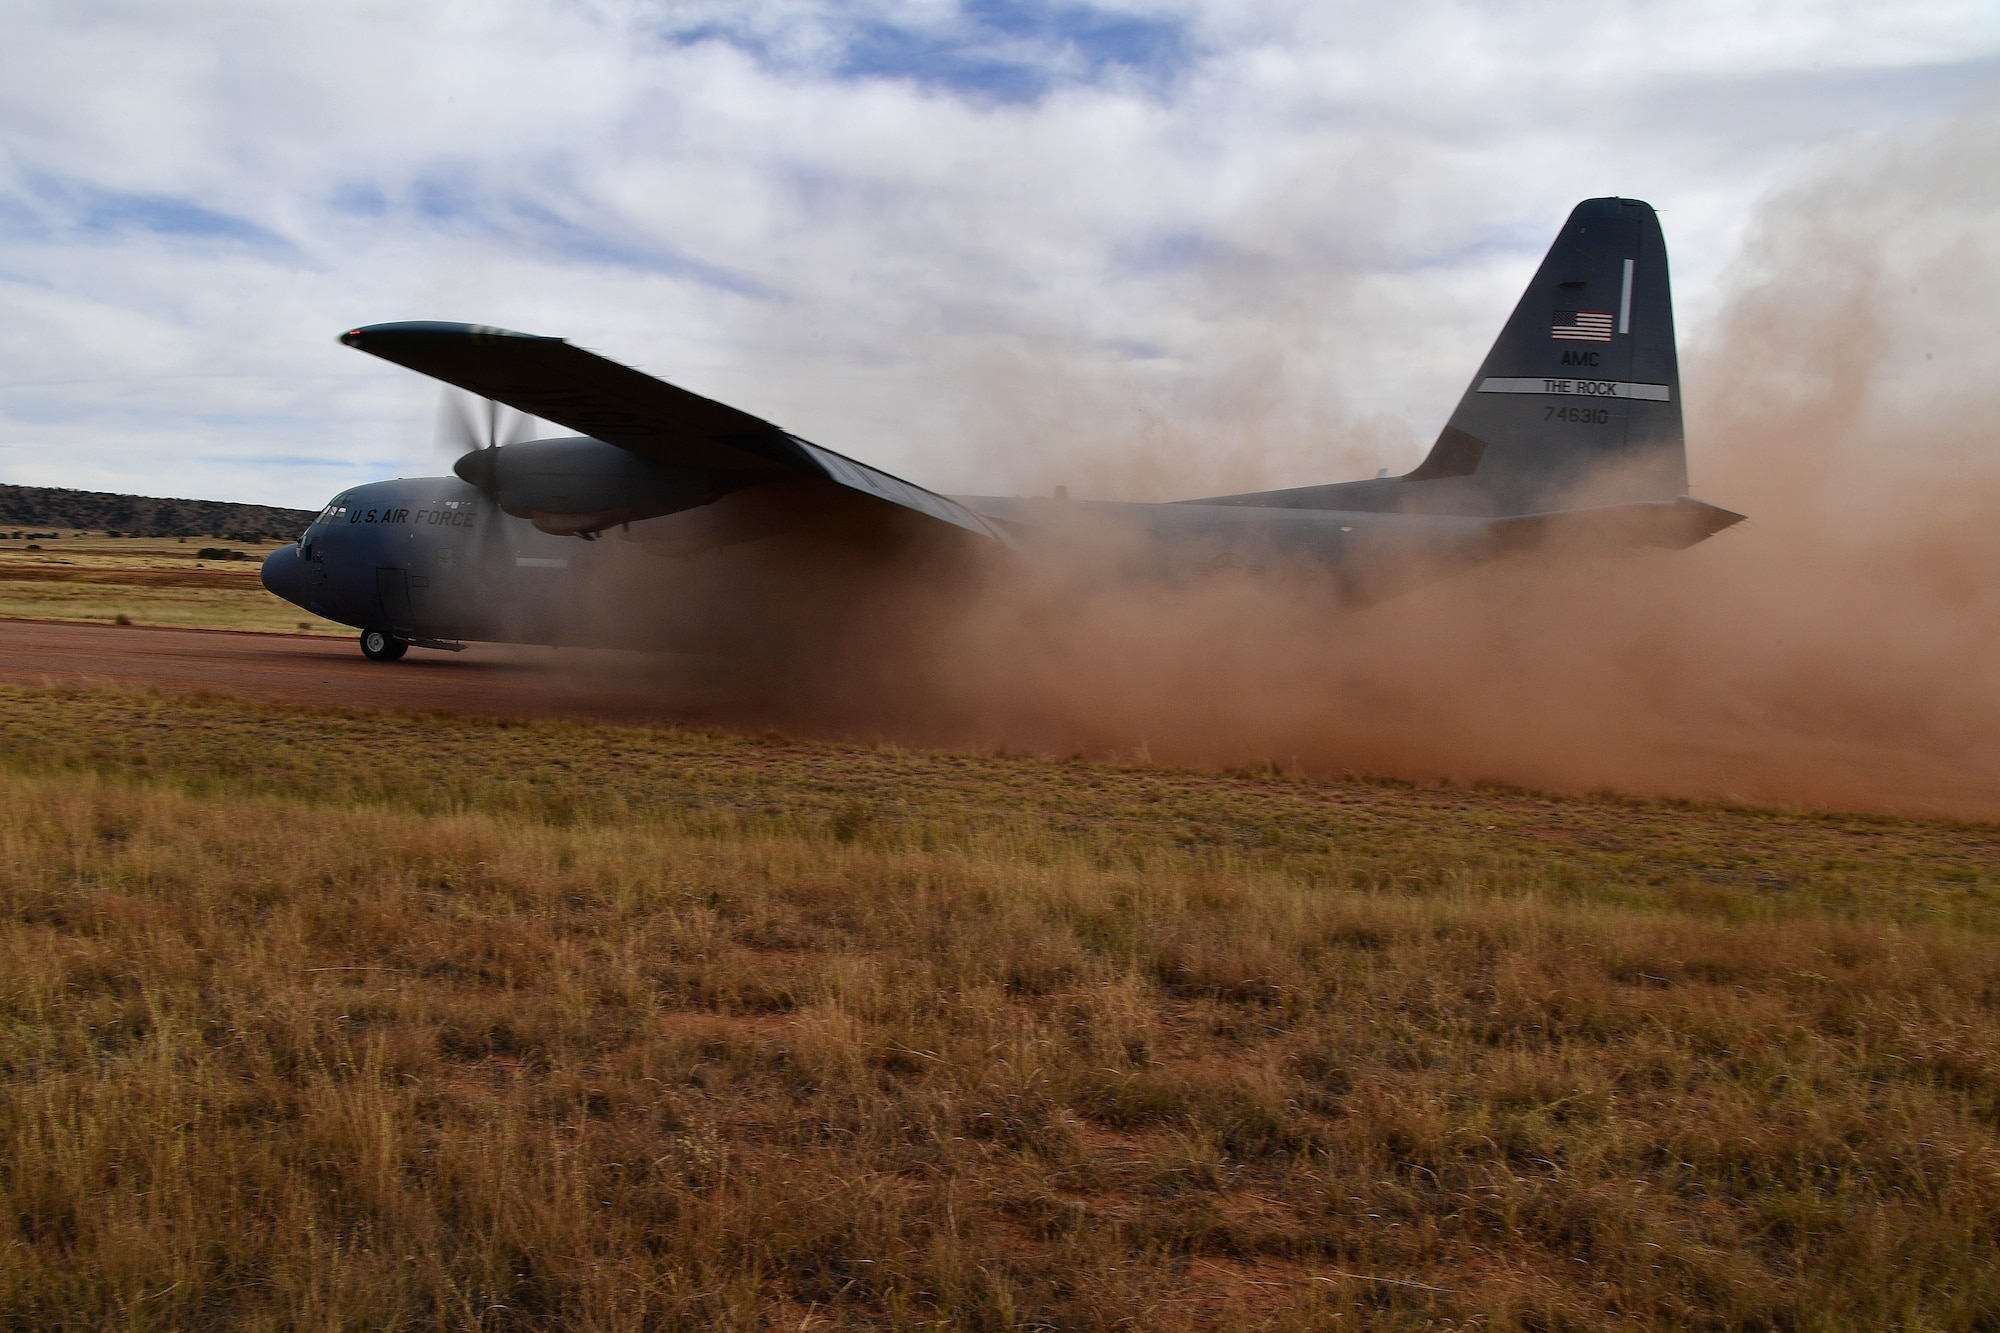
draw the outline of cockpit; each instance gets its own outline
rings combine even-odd
[[[309,523],[296,541],[301,558],[310,561],[313,557],[313,541],[328,527],[345,517],[347,510],[347,502],[351,492],[343,492],[330,500],[326,505]]]
[[[349,492],[342,492],[327,503],[323,509],[310,521],[300,539],[302,543],[316,529],[330,525],[346,515]]]

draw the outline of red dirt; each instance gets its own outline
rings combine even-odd
[[[457,655],[414,648],[398,663],[372,663],[363,658],[355,641],[315,636],[97,625],[29,620],[0,620],[0,682],[33,686],[114,685],[173,693],[208,692],[258,700],[488,717],[575,717],[631,721],[693,721],[710,711],[685,685],[663,690],[659,658],[637,653],[479,645]]]

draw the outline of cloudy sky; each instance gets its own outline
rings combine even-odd
[[[1232,485],[1299,484],[1412,465],[1443,420],[1569,207],[1581,197],[1622,193],[1660,207],[1672,250],[1684,346],[1723,308],[1760,207],[1831,154],[1989,103],[2000,86],[2000,4],[1993,0],[1795,0],[1593,4],[988,0],[689,0],[356,0],[312,5],[253,0],[0,0],[0,481],[313,506],[353,481],[442,470],[431,386],[333,341],[359,322],[458,319],[562,335],[941,490],[1044,488],[1160,497]]]

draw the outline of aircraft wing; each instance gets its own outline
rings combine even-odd
[[[609,360],[560,339],[465,323],[403,322],[360,327],[341,335],[340,342],[526,413],[671,466],[732,475],[748,482],[786,479],[823,481],[1004,543],[1008,540],[998,529],[956,502],[796,437],[769,422]]]

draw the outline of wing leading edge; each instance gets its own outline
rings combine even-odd
[[[739,486],[784,479],[821,481],[1006,544],[1002,531],[954,501],[789,434],[773,423],[665,382],[554,337],[532,335],[487,326],[427,321],[367,325],[341,334],[341,343],[665,465],[728,476]]]

